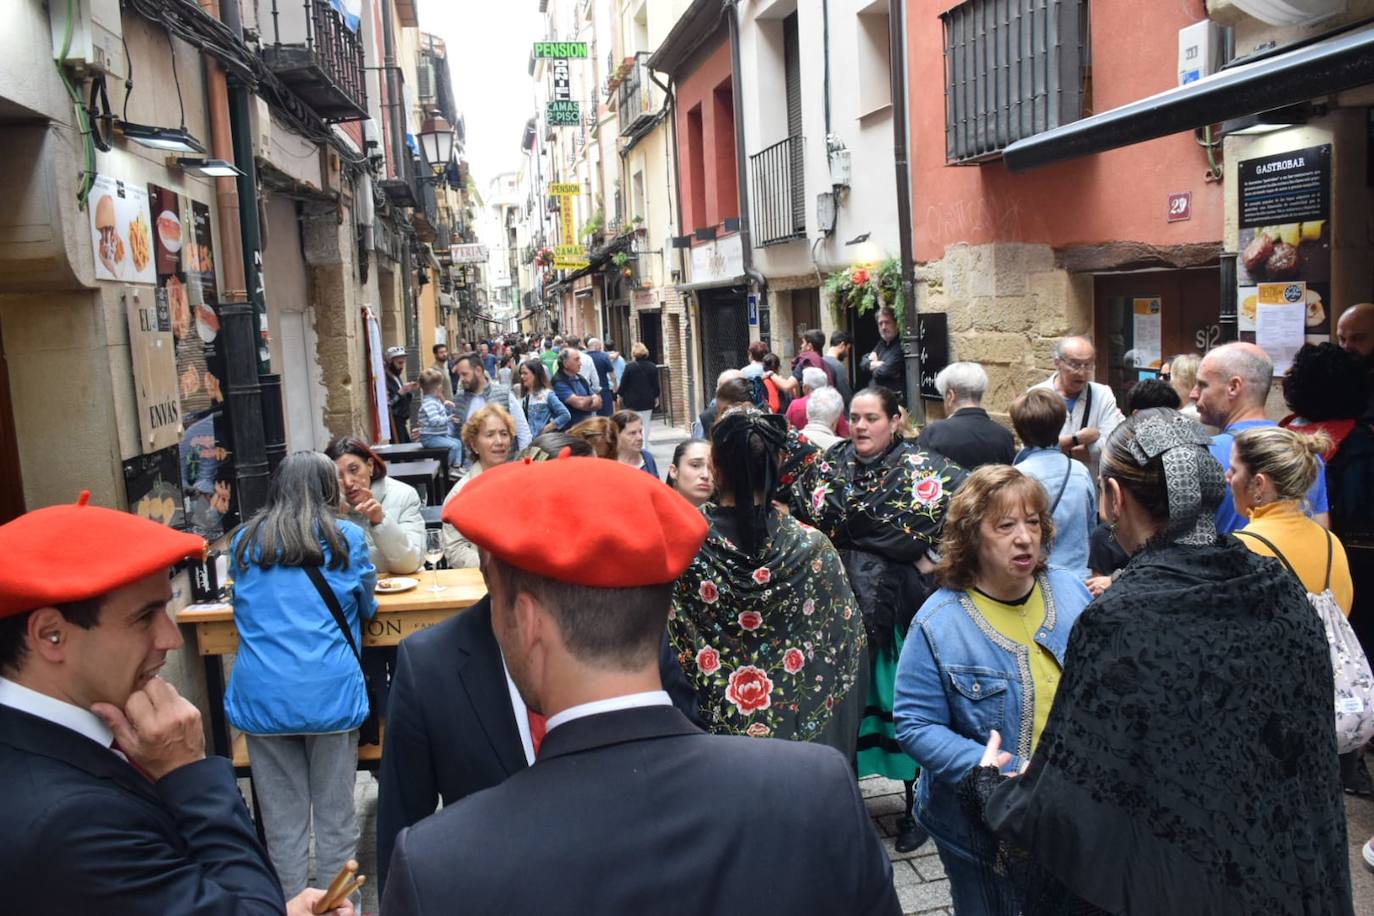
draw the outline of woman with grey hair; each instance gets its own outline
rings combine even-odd
[[[987,887],[986,912],[1113,914],[1144,916],[1215,913],[1353,914],[1343,797],[1336,757],[1332,670],[1324,629],[1301,584],[1278,563],[1251,552],[1234,537],[1217,537],[1215,514],[1225,488],[1222,470],[1198,424],[1169,408],[1139,411],[1108,435],[1102,454],[1101,487],[1105,513],[1132,559],[1115,583],[1089,606],[1070,633],[1062,675],[1045,728],[1023,774],[1011,779],[999,772],[1010,760],[994,731],[980,762],[963,780],[962,799],[987,828],[975,832],[1012,882]]]
[[[801,430],[801,435],[823,451],[846,437],[837,434],[837,425],[842,418],[844,407],[843,398],[835,388],[827,386],[814,391],[807,397],[805,407],[806,423]]]
[[[288,899],[307,887],[311,829],[313,824],[317,878],[327,880],[355,855],[359,833],[353,801],[359,731],[370,710],[358,654],[362,620],[375,616],[375,571],[362,528],[337,516],[340,497],[337,468],[329,458],[317,452],[297,452],[284,459],[273,477],[265,506],[233,533],[231,570],[234,581],[234,615],[240,646],[224,702],[229,723],[246,734],[251,768],[269,853]]]

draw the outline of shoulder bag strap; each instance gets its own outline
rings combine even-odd
[[[1073,466],[1073,460],[1066,455],[1066,469],[1065,474],[1057,493],[1050,508],[1049,513],[1051,517],[1059,504],[1066,489],[1068,481],[1072,475]]]
[[[349,627],[337,597],[324,578],[318,566],[313,566],[302,567],[318,591],[343,634],[351,650],[361,666],[361,656],[359,648]]]
[[[1325,531],[1327,542],[1328,552],[1326,573],[1323,591],[1330,589],[1330,581],[1333,559],[1333,538],[1330,531]]]
[[[1232,532],[1237,535],[1242,535],[1256,539],[1268,547],[1276,556],[1290,573],[1299,578],[1294,568],[1284,555],[1271,541],[1259,534],[1254,532],[1242,530]]]
[[[1084,399],[1084,411],[1082,420],[1079,427],[1080,431],[1089,426],[1092,408],[1093,388],[1093,384],[1090,380],[1085,384]]]

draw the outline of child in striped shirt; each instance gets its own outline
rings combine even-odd
[[[420,372],[419,383],[423,397],[418,416],[420,439],[424,447],[439,447],[448,449],[448,467],[455,469],[462,467],[463,447],[461,441],[455,437],[455,427],[462,422],[454,413],[454,403],[444,401],[441,396],[443,376],[439,370],[430,367]]]

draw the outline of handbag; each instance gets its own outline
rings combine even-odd
[[[380,744],[380,717],[377,687],[363,665],[361,653],[345,617],[337,597],[324,578],[318,566],[306,566],[302,567],[330,611],[356,659],[363,676],[369,711],[367,717],[359,727],[359,744],[364,745]]]
[[[1308,592],[1308,600],[1322,621],[1326,635],[1334,678],[1335,718],[1338,753],[1343,754],[1362,748],[1374,735],[1374,674],[1349,622],[1341,611],[1330,586],[1333,546],[1331,534],[1326,532],[1328,550],[1326,579],[1321,593]],[[1279,549],[1269,540],[1254,532],[1242,530],[1234,533],[1254,538],[1267,546],[1296,579],[1296,571]]]

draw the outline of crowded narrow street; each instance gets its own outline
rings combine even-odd
[[[784,914],[799,916],[1369,916],[1374,903],[1374,0],[514,0],[4,0],[0,9],[0,662],[1,912],[35,916],[434,916],[442,914]]]

